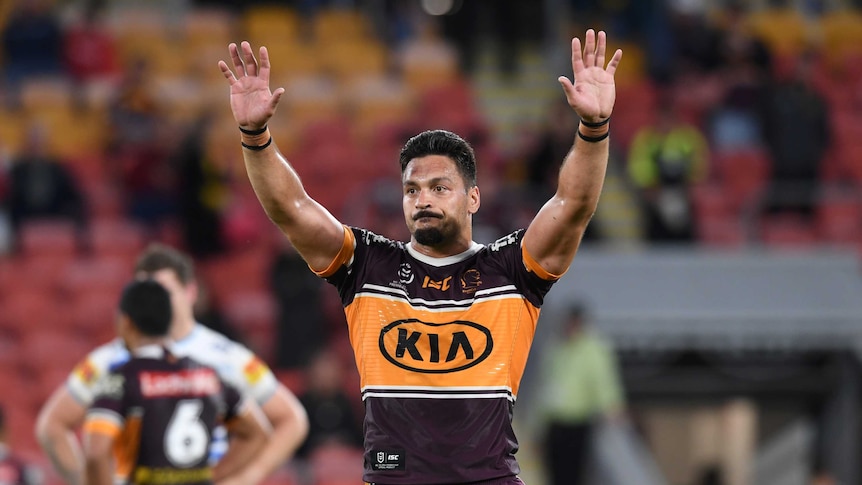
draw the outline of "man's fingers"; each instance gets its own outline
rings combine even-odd
[[[234,66],[236,77],[241,77],[246,74],[244,66],[239,54],[238,46],[234,43],[229,44],[229,52],[232,62]]]
[[[261,77],[264,81],[269,82],[270,70],[271,66],[267,48],[263,46],[259,47],[260,66],[259,77]]]
[[[596,66],[603,68],[605,67],[606,43],[606,33],[603,31],[599,31],[598,36],[597,42],[596,57]]]
[[[242,58],[244,62],[246,74],[250,76],[257,76],[258,72],[258,65],[251,47],[250,43],[247,41],[243,41],[241,45],[242,51]]]
[[[571,102],[571,93],[574,89],[573,83],[567,77],[563,76],[559,76],[558,81],[561,85],[568,101]]]
[[[609,63],[608,62],[607,72],[612,75],[614,74],[620,62],[623,53],[621,49],[617,49]]]
[[[270,100],[270,106],[274,112],[282,96],[285,92],[285,88],[279,88],[274,91]]]
[[[227,80],[229,81],[230,85],[234,85],[233,84],[238,81],[234,74],[230,69],[227,64],[227,63],[222,60],[221,59],[218,63],[219,68]]]
[[[580,40],[576,36],[572,41],[572,65],[574,73],[576,74],[585,68],[582,56]]]
[[[587,68],[592,67],[596,65],[596,44],[595,31],[592,29],[588,29],[585,36],[584,49],[584,63]]]

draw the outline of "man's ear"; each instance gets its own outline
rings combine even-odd
[[[472,186],[468,191],[468,211],[471,215],[477,212],[481,204],[481,199],[479,190],[478,186]]]

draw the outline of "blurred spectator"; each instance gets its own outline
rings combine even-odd
[[[338,445],[361,449],[363,441],[362,428],[356,414],[358,404],[348,397],[344,390],[345,384],[341,363],[334,353],[324,350],[315,355],[307,368],[306,389],[299,397],[308,414],[310,426],[307,439],[297,451],[296,456],[305,459],[309,458],[317,448],[329,445]]]
[[[194,315],[196,321],[236,342],[246,344],[241,335],[236,329],[228,320],[217,301],[215,301],[209,288],[201,277],[197,279],[197,298],[194,303],[193,309]]]
[[[17,0],[2,30],[2,54],[4,75],[11,98],[6,101],[19,102],[17,92],[22,82],[26,79],[35,77],[56,75],[62,73],[62,32],[59,20],[49,0]]]
[[[0,406],[0,484],[5,485],[36,485],[42,483],[42,474],[40,470],[24,461],[15,454],[7,441],[7,435],[5,423],[5,414],[3,408]]]
[[[523,210],[532,217],[556,191],[560,166],[576,141],[572,133],[576,132],[578,125],[578,117],[572,113],[568,103],[564,98],[555,102],[551,108],[552,112],[529,145],[526,152],[522,156],[525,167],[527,207]],[[595,219],[588,225],[583,240],[595,240],[599,234],[595,230],[597,221]],[[503,210],[502,217],[511,218],[511,210]]]
[[[92,82],[107,81],[114,81],[119,75],[119,62],[114,39],[110,32],[104,27],[102,20],[104,0],[87,0],[79,21],[67,28],[65,32],[63,57],[67,71],[72,81],[78,85],[76,92],[80,92],[80,88]]]
[[[709,126],[709,137],[713,151],[725,151],[743,150],[760,147],[762,143],[761,127],[762,123],[760,107],[771,71],[771,56],[765,43],[754,35],[745,22],[745,6],[740,1],[734,1],[723,11],[718,49],[719,63],[718,73],[725,87],[722,102],[710,113]]]
[[[452,8],[441,17],[445,36],[456,44],[461,55],[462,69],[467,72],[471,72],[475,69],[481,41],[490,40],[493,45],[494,60],[502,73],[509,75],[514,74],[517,68],[518,49],[526,45],[536,45],[542,41],[544,17],[543,9],[530,2],[510,0],[474,0],[452,3]]]
[[[589,316],[583,306],[577,304],[571,307],[562,325],[560,337],[554,339],[545,353],[541,368],[539,414],[545,423],[544,458],[550,485],[579,485],[587,482],[594,429],[602,420],[620,418],[624,405],[624,397],[615,354],[607,342],[589,327]]]
[[[705,137],[698,128],[681,120],[676,111],[670,96],[665,96],[664,100],[660,101],[658,119],[654,126],[645,126],[636,133],[629,148],[628,163],[628,174],[635,185],[641,192],[645,212],[647,239],[656,242],[682,242],[694,240],[694,225],[690,189],[691,185],[704,179],[708,171],[709,148]]]
[[[77,225],[80,250],[86,248],[88,217],[86,203],[81,189],[72,174],[63,163],[48,153],[49,136],[44,125],[34,122],[27,130],[25,145],[30,149],[13,159],[9,179],[9,206],[11,225],[16,235],[25,222],[36,219],[69,219]]]
[[[144,58],[132,59],[123,74],[123,78],[109,109],[111,131],[108,147],[108,159],[115,177],[123,190],[128,215],[154,229],[165,219],[176,215],[176,174],[168,162],[168,154],[170,150],[170,140],[165,136],[169,131],[168,122],[156,100],[152,90],[150,66]]]
[[[195,258],[202,258],[219,254],[225,250],[225,243],[223,239],[222,214],[230,199],[229,173],[208,156],[205,142],[212,119],[212,114],[204,113],[198,119],[183,141],[179,144],[178,151],[174,154],[172,166],[177,167],[179,179],[178,187],[183,187],[178,196],[179,212],[182,222],[185,247]]]
[[[278,308],[277,350],[275,368],[298,368],[306,366],[312,357],[326,342],[326,324],[324,320],[321,299],[322,281],[309,271],[306,263],[290,244],[285,242],[284,249],[275,256],[270,277],[271,285]]]
[[[820,165],[831,141],[828,106],[822,95],[816,91],[813,85],[813,72],[817,59],[815,53],[806,53],[798,58],[791,75],[787,79],[778,78],[768,90],[764,105],[764,136],[772,161],[772,178],[765,209],[770,213],[791,212],[807,217],[812,214],[816,201]]]
[[[718,49],[719,33],[709,21],[706,14],[707,4],[704,0],[672,0],[667,2],[668,7],[669,33],[671,37],[670,45],[673,49],[668,80],[672,80],[686,74],[693,73],[706,73],[714,70],[718,62]]]

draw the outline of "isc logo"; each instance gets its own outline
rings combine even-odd
[[[447,373],[460,371],[474,366],[486,359],[493,349],[493,339],[488,329],[474,322],[460,321],[445,323],[429,323],[414,319],[395,321],[382,329],[379,338],[379,348],[384,357],[397,366],[411,371],[425,373]]]

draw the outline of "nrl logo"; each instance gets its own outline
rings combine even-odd
[[[381,451],[380,451],[376,453],[376,458],[378,463],[383,463],[385,460],[385,452]]]

